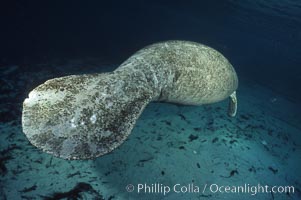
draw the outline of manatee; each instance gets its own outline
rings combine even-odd
[[[220,53],[212,48],[198,43],[186,41],[167,41],[150,45],[138,51],[124,62],[113,72],[94,74],[73,75],[51,79],[33,89],[23,103],[22,124],[23,131],[31,143],[45,152],[64,159],[92,159],[110,152],[123,143],[131,132],[137,120],[144,109],[151,101],[159,101],[189,105],[198,105],[214,103],[229,98],[228,115],[235,116],[237,108],[236,92],[238,85],[238,80],[236,72],[228,60]]]

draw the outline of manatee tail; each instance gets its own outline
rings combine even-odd
[[[98,157],[111,151],[120,145],[128,136],[133,128],[136,121],[146,106],[152,99],[152,95],[141,84],[137,86],[137,82],[132,85],[121,77],[113,73],[104,73],[106,74],[84,75],[68,76],[49,80],[39,86],[29,93],[29,97],[24,101],[23,106],[22,121],[23,131],[32,144],[46,152],[65,159],[88,159]]]

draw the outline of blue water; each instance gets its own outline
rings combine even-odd
[[[301,23],[300,1],[270,1],[266,0],[244,1],[227,0],[225,1],[190,1],[186,2],[178,1],[123,1],[105,2],[99,1],[83,3],[79,2],[54,2],[50,1],[42,2],[11,1],[4,6],[1,19],[2,26],[1,30],[1,53],[0,61],[4,64],[29,63],[46,61],[51,59],[89,56],[100,57],[105,60],[118,64],[128,57],[134,52],[144,46],[158,41],[174,39],[192,40],[210,45],[225,54],[232,62],[238,71],[284,94],[293,99],[300,101],[301,97],[297,91],[300,84],[300,67]]]
[[[53,194],[71,191],[79,195],[73,199],[85,198],[90,199],[231,199],[301,199],[300,171],[301,167],[301,89],[301,0],[262,0],[144,1],[38,1],[22,1],[12,0],[0,4],[0,194],[0,199],[46,199],[50,197],[60,199]],[[239,108],[237,117],[231,120],[225,116],[227,102],[207,106],[193,107],[156,103],[150,104],[142,115],[129,139],[120,148],[109,155],[90,161],[67,161],[55,158],[38,150],[30,144],[22,132],[21,120],[22,102],[33,88],[51,78],[67,75],[111,71],[136,51],[147,45],[161,41],[174,39],[196,41],[210,46],[221,52],[232,63],[238,74],[240,85],[238,90]],[[294,194],[263,194],[256,196],[238,194],[196,193],[143,194],[129,193],[124,188],[131,183],[136,187],[138,183],[161,183],[170,187],[176,183],[189,184],[193,181],[198,186],[215,183],[227,185],[241,185],[245,183],[275,185],[294,185],[296,190]]]

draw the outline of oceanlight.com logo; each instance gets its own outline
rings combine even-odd
[[[259,184],[255,185],[246,184],[242,185],[227,185],[209,184],[205,184],[200,186],[193,183],[183,185],[183,184],[166,185],[159,183],[155,183],[151,184],[145,183],[141,184],[139,183],[135,185],[129,183],[126,187],[127,192],[136,192],[139,194],[161,194],[166,195],[169,193],[200,193],[204,194],[217,193],[225,194],[229,193],[238,194],[249,194],[253,196],[259,193],[279,193],[294,194],[295,190],[294,186],[275,186],[263,185]]]

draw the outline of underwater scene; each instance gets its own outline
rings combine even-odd
[[[217,200],[297,200],[301,198],[301,0],[228,0],[154,1],[146,0],[118,1],[34,1],[13,0],[1,3],[0,60],[0,200],[81,200],[196,200],[200,199]]]

